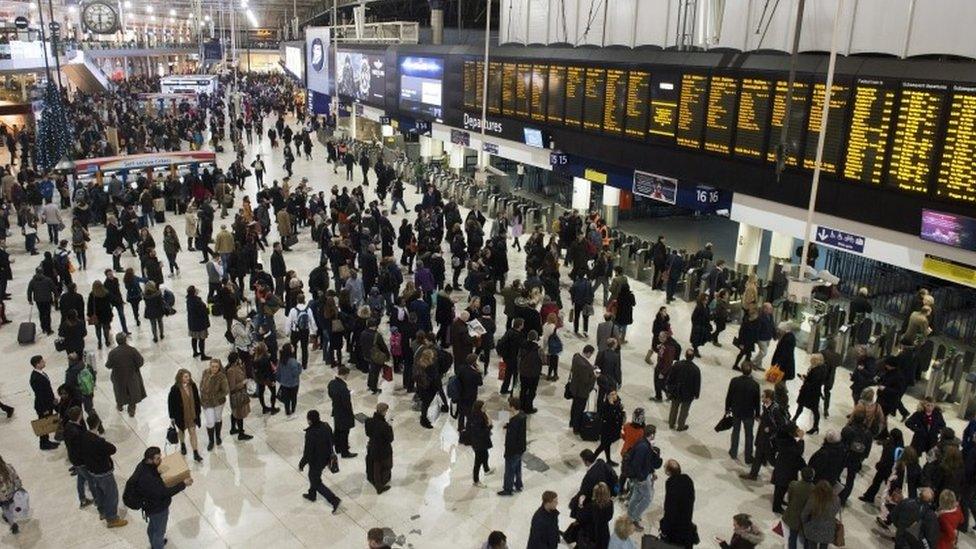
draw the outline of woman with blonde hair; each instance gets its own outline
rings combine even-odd
[[[191,373],[186,369],[181,368],[176,375],[168,396],[168,407],[169,417],[173,426],[177,429],[179,438],[181,454],[186,455],[185,435],[188,430],[194,461],[203,462],[198,450],[198,444],[196,432],[196,428],[200,426],[201,406],[200,394],[197,385],[193,382]]]
[[[579,532],[579,542],[578,546],[604,549],[608,547],[610,540],[609,523],[615,512],[609,487],[606,483],[601,482],[594,486],[591,498],[581,497],[579,516],[580,527]]]
[[[949,489],[943,489],[939,495],[938,518],[940,533],[937,545],[935,549],[952,549],[956,546],[958,534],[957,530],[964,520],[964,516],[961,510],[954,492]]]
[[[617,518],[614,524],[613,531],[608,545],[608,549],[637,549],[636,545],[632,539],[630,539],[634,532],[634,527],[633,523],[628,516],[624,515]]]
[[[229,382],[226,374],[219,359],[211,359],[201,378],[200,389],[200,400],[208,437],[208,451],[212,451],[215,445],[219,446],[223,443],[221,438],[223,409],[229,392]]]

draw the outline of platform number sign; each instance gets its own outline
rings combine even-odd
[[[715,205],[719,203],[721,198],[721,194],[719,190],[715,189],[708,189],[698,188],[696,191],[696,201],[701,205]]]
[[[550,154],[550,165],[555,166],[564,166],[569,163],[568,154],[558,152],[554,152]]]

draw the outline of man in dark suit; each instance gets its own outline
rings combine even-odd
[[[693,362],[695,350],[690,348],[685,350],[684,360],[679,361],[674,364],[670,371],[665,385],[671,401],[669,416],[669,427],[678,431],[683,431],[688,429],[686,422],[691,402],[700,397],[701,375],[699,367]]]
[[[505,464],[503,490],[497,493],[501,496],[511,496],[513,491],[521,492],[523,487],[521,474],[522,456],[527,447],[527,426],[526,415],[520,411],[521,400],[516,397],[509,397],[508,401],[511,417],[506,425],[504,453]]]
[[[46,364],[41,355],[36,355],[31,357],[30,362],[33,368],[30,377],[30,385],[34,393],[34,408],[39,418],[54,414],[57,399],[53,391],[49,377],[44,371]],[[52,450],[58,448],[59,444],[50,441],[49,435],[42,435],[40,438],[40,450]]]
[[[559,543],[558,508],[558,497],[556,493],[551,491],[545,491],[542,495],[542,505],[535,512],[532,518],[527,549],[556,549]]]
[[[464,431],[466,418],[470,414],[473,404],[477,399],[478,387],[482,385],[482,376],[477,365],[477,356],[472,353],[466,356],[457,374],[460,385],[460,393],[458,399],[458,432]]]
[[[345,366],[338,368],[337,377],[330,381],[327,387],[327,392],[332,402],[332,414],[335,432],[335,450],[344,458],[351,458],[356,457],[357,453],[351,453],[348,440],[349,431],[353,428],[355,423],[350,391],[346,381],[349,371]]]
[[[512,325],[498,341],[496,344],[496,350],[506,365],[506,370],[501,390],[501,394],[508,394],[518,380],[518,354],[521,347],[525,341],[525,336],[523,332],[524,322],[522,319],[518,318],[512,320]]]
[[[728,388],[725,405],[726,415],[731,415],[734,420],[731,436],[731,443],[729,454],[732,459],[737,459],[738,446],[740,429],[745,428],[745,463],[751,464],[753,453],[753,430],[754,420],[760,416],[760,386],[751,376],[752,368],[751,364],[747,361],[740,366],[742,375],[732,379]]]
[[[603,460],[598,458],[592,450],[588,449],[584,449],[579,455],[587,469],[581,482],[579,492],[570,500],[570,505],[571,517],[575,518],[580,507],[580,497],[591,497],[594,487],[601,482],[603,482],[612,487],[618,485],[618,477],[615,471]]]
[[[307,414],[308,427],[305,431],[305,442],[303,454],[299,464],[300,472],[307,464],[309,468],[308,476],[310,485],[307,493],[303,494],[304,499],[315,502],[317,494],[321,494],[333,507],[332,513],[337,514],[341,500],[327,487],[322,482],[321,475],[334,457],[334,442],[332,430],[329,425],[321,421],[319,411],[310,409]]]

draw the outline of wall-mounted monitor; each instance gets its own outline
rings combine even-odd
[[[976,219],[967,216],[927,209],[922,209],[922,216],[920,237],[925,240],[976,252]]]
[[[399,59],[400,87],[400,108],[417,114],[429,116],[439,120],[443,118],[442,97],[442,87],[444,67],[443,59],[430,57],[406,56]]]

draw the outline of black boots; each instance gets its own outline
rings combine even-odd
[[[182,455],[186,455],[187,454],[187,450],[186,446],[184,442],[181,442],[180,445],[180,450]]]
[[[199,353],[199,357],[201,361],[208,361],[212,359],[205,354],[205,340],[201,339],[198,341]]]
[[[233,420],[232,418],[232,422],[236,420],[238,427],[238,440],[246,441],[251,440],[253,436],[246,434],[244,428],[243,419]]]
[[[207,448],[208,451],[212,451],[214,447],[214,434],[215,428],[207,428],[208,443]]]
[[[229,434],[233,435],[238,433],[237,421],[236,419],[232,417],[231,420],[231,427],[229,431]]]
[[[216,422],[214,430],[215,431],[214,435],[215,435],[216,446],[221,446],[222,444],[221,434],[222,430],[222,422]]]

